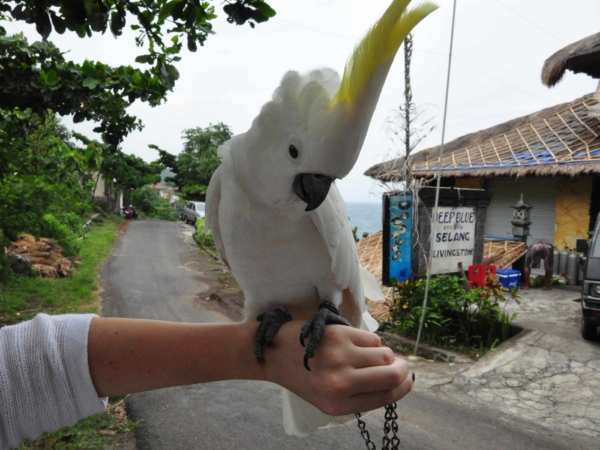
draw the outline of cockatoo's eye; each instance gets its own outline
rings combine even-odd
[[[303,144],[301,140],[296,136],[292,135],[288,142],[288,156],[292,159],[294,163],[300,163],[303,158]]]

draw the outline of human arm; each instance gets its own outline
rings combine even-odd
[[[302,322],[295,321],[285,324],[276,336],[274,345],[265,351],[265,364],[258,364],[254,358],[253,347],[258,323],[251,322],[223,324],[187,324],[133,319],[95,318],[91,323],[88,338],[88,354],[90,374],[98,395],[102,397],[125,394],[181,385],[236,379],[270,381],[281,385],[328,414],[339,415],[378,408],[401,398],[412,389],[412,380],[408,375],[408,364],[394,357],[390,349],[382,348],[379,338],[374,334],[348,327],[336,326],[327,327],[321,346],[311,364],[312,372],[305,371],[302,364],[304,352],[298,341]]]

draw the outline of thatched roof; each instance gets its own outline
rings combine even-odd
[[[599,101],[590,94],[572,102],[559,105],[536,112],[481,131],[463,136],[445,144],[442,165],[443,176],[452,177],[502,175],[506,176],[574,174],[585,173],[600,173],[600,121],[592,112],[598,107]],[[414,154],[409,158],[412,174],[417,177],[435,176],[438,168],[439,154],[439,145]],[[401,181],[404,176],[404,157],[370,167],[364,174],[382,181]]]
[[[542,70],[542,81],[546,86],[551,87],[558,83],[563,76],[566,70],[570,70],[575,73],[584,73],[595,78],[600,78],[600,33],[597,33],[565,47],[554,54],[546,60]]]

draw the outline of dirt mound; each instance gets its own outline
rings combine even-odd
[[[5,250],[8,255],[15,255],[28,260],[32,263],[31,269],[37,275],[44,278],[54,278],[65,277],[71,274],[73,270],[71,261],[66,258],[62,255],[62,247],[51,239],[41,237],[39,241],[35,241],[35,237],[29,234],[23,234],[17,237],[17,241],[12,243]]]

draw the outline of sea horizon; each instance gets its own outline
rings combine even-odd
[[[356,235],[360,240],[364,232],[371,234],[382,230],[382,205],[380,201],[378,202],[346,202],[348,216],[352,227],[358,227]]]

